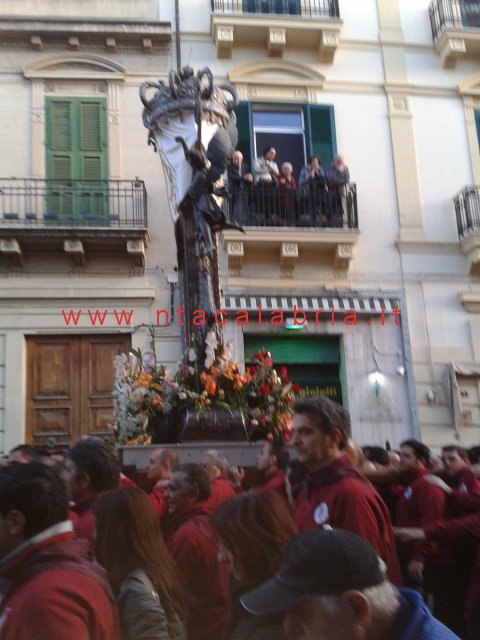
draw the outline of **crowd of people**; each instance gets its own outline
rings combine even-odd
[[[219,450],[206,450],[201,464],[179,464],[176,448],[153,448],[146,470],[149,493],[121,473],[113,447],[98,439],[86,436],[61,455],[47,455],[28,445],[18,445],[4,460],[0,475],[0,639],[5,640],[373,640],[447,640],[480,638],[480,515],[479,447],[467,452],[457,445],[444,445],[439,459],[418,440],[405,440],[395,452],[377,446],[359,447],[350,439],[351,427],[347,411],[323,396],[295,400],[291,446],[267,441],[257,444],[257,473],[264,482],[251,487],[248,473],[233,467]]]
[[[291,162],[283,162],[280,171],[276,162],[276,150],[272,145],[264,149],[262,155],[255,159],[252,173],[244,161],[242,153],[238,150],[234,152],[232,161],[227,169],[227,178],[232,200],[233,218],[243,224],[258,224],[260,220],[278,225],[291,223],[304,226],[343,227],[344,210],[343,203],[345,186],[350,180],[349,171],[341,155],[336,155],[324,170],[319,155],[312,155],[298,176],[298,186]]]

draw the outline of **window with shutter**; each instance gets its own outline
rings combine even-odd
[[[282,161],[292,162],[295,177],[298,177],[300,170],[310,155],[318,155],[324,167],[329,164],[337,152],[336,147],[334,115],[334,108],[330,105],[315,105],[269,104],[251,103],[242,101],[236,109],[238,136],[238,148],[243,154],[245,162],[252,167],[255,156],[260,156],[264,147],[270,145],[275,147],[277,151],[276,161],[280,169]]]
[[[45,219],[51,224],[100,225],[104,227],[108,220],[108,194],[106,181],[108,176],[107,149],[106,107],[104,99],[84,98],[49,98],[46,103],[46,163],[47,193]]]
[[[307,143],[308,155],[318,155],[324,167],[330,163],[336,153],[336,142],[333,106],[323,105],[306,105],[304,109],[306,124]]]

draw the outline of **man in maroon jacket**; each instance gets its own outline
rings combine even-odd
[[[350,431],[350,420],[346,411],[339,405],[324,397],[311,397],[294,401],[294,411],[292,444],[299,460],[308,470],[307,478],[297,497],[295,515],[299,531],[307,531],[325,524],[351,531],[368,541],[386,563],[389,579],[395,584],[402,583],[388,509],[373,487],[350,461],[344,450]]]
[[[477,640],[480,636],[480,511],[459,518],[440,520],[420,528],[402,528],[398,527],[394,528],[395,533],[402,541],[407,542],[430,540],[450,543],[460,549],[473,544],[477,545],[476,558],[472,566],[466,602],[466,618],[469,626],[467,636],[468,640]],[[453,582],[455,589],[462,589],[463,585]],[[450,574],[447,580],[451,580]]]
[[[262,486],[266,489],[275,491],[287,500],[286,486],[285,482],[286,476],[286,471],[289,460],[289,454],[286,446],[282,443],[271,443],[267,442],[262,444],[260,449],[256,457],[257,469],[262,472],[265,477],[265,484]]]
[[[156,511],[159,517],[163,517],[167,511],[167,507],[165,499],[165,489],[167,485],[173,469],[178,465],[178,456],[176,451],[172,449],[166,449],[158,448],[153,451],[149,459],[146,469],[147,479],[155,483],[153,488],[149,495],[150,500]]]
[[[90,561],[87,541],[75,540],[71,522],[67,518],[68,500],[63,482],[55,469],[35,461],[0,472],[0,575],[1,579],[0,598],[0,637],[5,640],[117,640],[118,634],[114,601],[103,569]]]
[[[442,622],[456,632],[460,633],[466,587],[468,576],[464,567],[458,565],[452,546],[444,542],[422,541],[398,544],[399,555],[406,582],[413,586],[421,585],[427,594],[432,594],[434,598],[433,612]],[[427,446],[416,440],[407,440],[400,445],[401,469],[412,474],[411,479],[397,499],[396,512],[394,523],[396,527],[425,527],[445,517],[446,509],[446,496],[442,490],[428,482],[425,478],[429,471],[430,451]]]
[[[480,481],[470,468],[467,451],[458,445],[449,445],[442,447],[442,470],[435,475],[428,475],[424,478],[435,486],[440,488],[447,494],[446,513],[448,518],[458,517],[480,510]]]
[[[165,495],[170,516],[166,538],[167,545],[183,576],[189,596],[189,616],[187,622],[187,632],[188,640],[219,640],[229,617],[229,579],[227,566],[218,562],[218,545],[209,523],[209,515],[202,503],[210,496],[210,481],[204,469],[200,465],[189,464],[178,467],[172,474],[167,486]]]
[[[101,493],[115,488],[119,485],[120,477],[120,469],[113,450],[110,446],[98,438],[94,437],[86,437],[78,440],[68,452],[64,464],[63,476],[67,489],[67,493],[74,504],[72,509],[78,516],[78,520],[75,526],[76,537],[88,540],[92,551],[95,547],[95,519],[92,509],[92,505]]]

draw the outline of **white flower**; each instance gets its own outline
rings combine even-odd
[[[195,350],[192,346],[188,351],[188,358],[189,362],[196,362],[197,358],[197,355]]]
[[[187,398],[187,394],[185,392],[181,392],[178,394],[178,398],[181,400],[186,400]]]

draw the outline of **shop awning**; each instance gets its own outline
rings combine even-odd
[[[353,310],[358,314],[381,314],[383,309],[385,314],[392,314],[397,309],[401,310],[399,298],[383,297],[366,297],[349,293],[344,295],[321,296],[317,297],[311,296],[233,295],[227,295],[222,298],[222,307],[227,311],[243,310],[257,312],[259,307],[266,312],[280,310],[286,312],[293,312],[294,308],[312,314],[319,310],[326,312],[334,311],[340,313]]]

